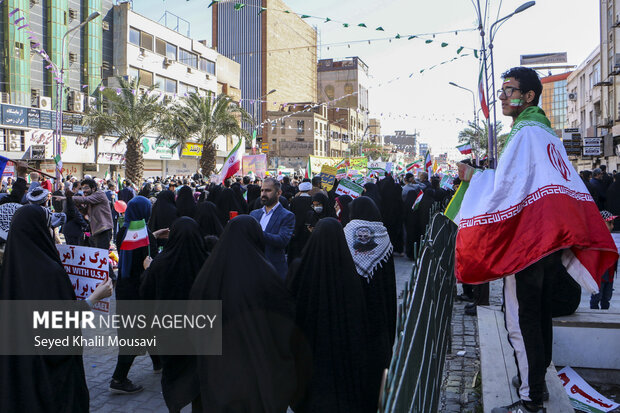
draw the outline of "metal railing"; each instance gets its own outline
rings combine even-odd
[[[436,412],[439,400],[444,362],[450,343],[450,332],[453,298],[455,288],[454,263],[455,240],[457,227],[447,218],[439,213],[434,213],[415,257],[410,281],[406,284],[403,293],[403,300],[399,307],[397,323],[397,336],[389,369],[384,379],[379,406],[379,413],[419,412],[423,413]]]

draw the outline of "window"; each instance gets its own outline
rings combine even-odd
[[[155,43],[155,52],[160,55],[165,56],[166,54],[166,42],[163,40],[159,38],[156,38]]]
[[[19,42],[15,42],[15,58],[24,60],[24,44]]]
[[[153,85],[153,73],[142,69],[137,70],[139,71],[140,85],[144,86],[149,87]]]
[[[144,32],[140,32],[140,46],[147,50],[152,51],[153,51],[153,36],[149,34]]]
[[[177,48],[175,45],[168,43],[166,43],[166,57],[170,59],[175,60],[177,59]]]
[[[213,62],[209,60],[204,58],[200,58],[200,70],[207,73],[216,75],[215,74],[215,62]]]
[[[303,120],[298,120],[297,123],[297,132],[298,134],[302,134],[304,133],[305,125]]]
[[[179,88],[178,90],[180,95],[183,95],[193,93],[197,93],[197,88],[194,86],[189,85],[181,82],[179,82]]]
[[[192,67],[197,68],[198,68],[198,58],[196,54],[190,52],[183,49],[179,49],[179,62]]]
[[[168,93],[177,93],[177,83],[175,80],[168,78],[160,76],[157,76],[157,84],[156,88],[160,90],[162,90]]]
[[[25,132],[21,130],[0,129],[0,149],[4,151],[15,152],[20,152],[24,151],[25,143]]]
[[[129,42],[137,46],[140,46],[140,31],[134,28],[131,28],[130,26],[129,33]]]

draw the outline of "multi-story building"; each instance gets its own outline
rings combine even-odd
[[[584,137],[594,137],[599,136],[597,127],[601,113],[601,88],[593,85],[600,83],[600,48],[597,46],[593,52],[573,71],[567,79],[568,101],[568,106],[566,125],[567,128],[579,128]]]
[[[369,99],[368,92],[369,86],[368,67],[358,56],[353,58],[337,61],[330,59],[323,59],[318,61],[318,98],[320,103],[325,103],[330,110],[330,114],[337,114],[336,109],[342,110],[346,109],[358,113],[359,123],[355,128],[348,128],[350,132],[350,139],[354,141],[362,138],[365,134],[369,125]]]
[[[386,135],[383,140],[387,143],[393,144],[397,150],[407,154],[408,157],[415,157],[417,154],[417,139],[418,135],[417,131],[412,134],[407,133],[405,130],[398,130],[394,132],[394,135]],[[424,156],[424,154],[420,148],[420,154]]]
[[[241,83],[242,107],[255,117],[254,125],[245,125],[248,130],[257,128],[259,141],[263,138],[263,129],[261,123],[267,119],[267,112],[276,109],[275,105],[291,102],[316,102],[317,74],[316,70],[317,50],[317,35],[315,30],[297,14],[283,12],[289,8],[282,0],[253,0],[243,1],[244,7],[238,10],[235,1],[225,0],[213,4],[212,20],[213,46],[220,53],[241,64]],[[261,14],[256,11],[266,8]]]
[[[267,111],[267,116],[272,119],[267,134],[269,143],[268,150],[270,167],[284,166],[288,168],[300,169],[307,165],[308,155],[321,156],[329,156],[330,148],[328,144],[328,128],[327,109],[325,105],[320,105],[310,110],[306,110],[308,103],[295,103],[282,107],[279,111]]]
[[[418,154],[419,152],[419,156],[425,156],[426,154],[430,149],[429,144],[420,142],[418,146],[419,149]]]
[[[63,116],[61,144],[63,152],[67,154],[63,159],[65,174],[81,175],[84,170],[96,168],[95,145],[81,136],[83,132],[81,113],[94,102],[92,96],[105,78],[112,74],[113,25],[112,0],[69,0],[47,1],[13,0],[0,3],[0,38],[4,51],[0,68],[1,123],[0,130],[0,154],[12,159],[27,159],[35,166],[53,172],[53,132],[56,122],[55,111],[58,76],[44,56],[48,56],[57,68],[64,67],[63,109],[70,111]],[[99,12],[100,16],[90,21],[80,29],[65,37],[66,32],[78,25],[94,12]]]
[[[369,127],[368,134],[370,141],[376,144],[383,146],[385,142],[384,143],[384,138],[381,134],[381,125],[380,120],[375,118],[371,118],[368,125]]]
[[[126,2],[114,6],[114,75],[132,78],[140,78],[140,84],[146,88],[153,85],[163,96],[164,102],[171,102],[190,93],[197,93],[206,96],[224,92],[238,101],[240,97],[239,84],[240,69],[238,64],[220,55],[214,50],[206,46],[206,41],[196,40],[149,19],[131,10],[131,4]],[[179,153],[165,150],[164,145],[172,146],[173,142],[157,141],[157,135],[144,138],[149,142],[142,145],[154,149],[145,153],[145,175],[167,175],[196,173],[201,152],[200,145],[193,145],[193,151],[184,150]],[[228,153],[230,142],[223,136],[217,138],[215,144],[217,149],[216,165],[220,167]],[[114,158],[108,162],[117,162]]]
[[[350,149],[349,148],[348,130],[345,128],[333,122],[328,122],[328,156],[333,157],[346,157],[349,153]]]
[[[539,106],[544,110],[551,123],[551,128],[555,130],[559,137],[566,126],[568,97],[567,80],[571,72],[567,72],[561,74],[548,76],[541,78],[543,89],[539,102]]]

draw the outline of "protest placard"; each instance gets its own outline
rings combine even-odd
[[[363,187],[348,179],[344,179],[340,181],[336,191],[336,195],[348,195],[355,199],[356,198],[362,195],[364,189]]]
[[[601,413],[610,411],[620,407],[620,405],[604,397],[594,389],[570,367],[566,367],[558,372],[558,376],[564,387],[574,408],[584,412],[593,413]]]
[[[77,298],[82,300],[88,298],[99,284],[107,280],[109,269],[109,264],[108,251],[103,249],[75,246],[63,244],[57,244],[56,247],[59,252],[61,261],[71,281]],[[105,312],[109,312],[109,298],[97,302],[93,308]]]
[[[324,164],[321,169],[321,173],[319,175],[321,178],[321,183],[322,187],[328,191],[331,191],[335,181],[336,177],[337,171],[336,167]]]

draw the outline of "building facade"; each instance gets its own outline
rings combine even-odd
[[[350,134],[350,139],[354,141],[358,140],[368,133],[369,123],[369,97],[368,92],[369,86],[368,67],[358,56],[353,58],[337,61],[330,59],[323,59],[318,61],[318,98],[320,103],[325,103],[332,113],[337,114],[336,110],[347,110],[356,112],[360,122],[354,128],[348,127]]]
[[[567,72],[561,74],[549,76],[541,78],[543,89],[539,102],[539,106],[544,110],[551,123],[551,128],[555,130],[559,137],[567,124],[567,117],[568,95],[567,80],[571,72]]]
[[[329,133],[327,110],[326,105],[320,105],[310,110],[306,110],[307,102],[287,105],[278,111],[268,111],[267,116],[272,120],[265,134],[268,139],[269,164],[272,169],[281,166],[297,170],[306,167],[309,155],[318,156],[330,156]]]
[[[394,132],[394,135],[386,135],[384,138],[385,143],[393,144],[397,150],[406,154],[407,157],[415,157],[417,154],[417,141],[418,135],[417,131],[412,134],[408,133],[404,130],[398,130]],[[420,143],[420,155],[424,155],[426,150],[422,151],[422,145],[427,145]]]
[[[262,124],[268,117],[267,112],[277,110],[279,105],[290,102],[316,102],[317,75],[316,70],[317,48],[317,35],[315,30],[296,14],[283,12],[290,8],[280,0],[247,0],[243,8],[236,10],[236,1],[225,0],[217,2],[212,6],[213,10],[213,45],[216,50],[241,65],[241,92],[243,108],[254,116],[255,121],[253,125],[244,125],[249,130],[257,129],[259,143],[262,139],[265,129]],[[256,13],[262,8],[266,8],[263,13]]]

